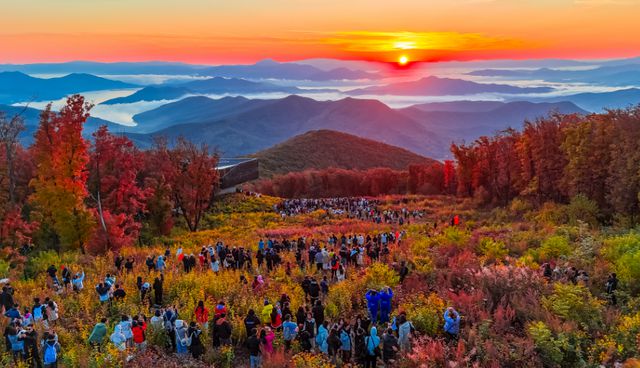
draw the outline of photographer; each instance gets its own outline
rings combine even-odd
[[[34,329],[32,324],[28,324],[24,331],[20,331],[18,335],[18,340],[23,342],[24,346],[25,358],[26,361],[31,362],[40,368],[42,366],[39,354],[38,345],[38,337],[37,333]]]

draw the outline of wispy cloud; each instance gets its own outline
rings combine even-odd
[[[324,39],[324,43],[335,45],[345,51],[352,52],[387,52],[401,50],[415,50],[470,51],[493,50],[509,50],[523,48],[531,45],[528,41],[516,39],[490,36],[479,33],[435,32],[386,32],[356,31],[354,32],[338,32]]]
[[[636,5],[640,4],[640,1],[634,0],[574,0],[574,4],[579,5],[601,6],[608,5]]]

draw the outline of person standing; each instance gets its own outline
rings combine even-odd
[[[411,340],[413,332],[415,329],[412,323],[406,319],[406,313],[401,313],[397,320],[398,332],[398,342],[401,351],[406,352],[411,351]]]
[[[376,290],[371,289],[366,293],[365,297],[367,301],[367,305],[370,315],[371,321],[374,325],[377,321],[380,296]]]
[[[43,358],[44,368],[58,368],[58,357],[61,349],[60,345],[56,340],[56,336],[53,334],[49,334],[47,337],[43,347]]]
[[[607,280],[606,287],[606,291],[610,299],[612,305],[616,305],[617,301],[615,293],[617,289],[618,281],[616,273],[611,273],[608,278]]]
[[[99,352],[101,352],[101,348],[105,337],[107,333],[107,328],[106,324],[107,320],[106,318],[102,318],[100,322],[95,325],[88,339],[89,344],[93,347]]]
[[[249,351],[250,357],[250,368],[259,368],[261,365],[261,356],[260,341],[257,335],[257,331],[254,327],[249,333],[247,341],[247,346]]]
[[[155,304],[157,307],[161,307],[163,302],[163,289],[164,277],[161,273],[160,278],[156,277],[153,284],[154,294],[155,300]]]
[[[200,336],[202,332],[198,327],[197,323],[192,321],[189,326],[188,333],[191,339],[191,344],[189,349],[194,359],[198,359],[204,352],[204,347],[201,341]]]
[[[444,327],[444,331],[448,342],[457,340],[459,332],[460,318],[459,314],[453,307],[449,307],[444,313],[444,318],[445,322]]]
[[[372,326],[369,336],[364,338],[366,357],[365,358],[365,368],[375,368],[378,356],[380,355],[379,348],[380,343],[380,339],[377,335],[377,328]]]
[[[208,309],[204,306],[204,301],[200,300],[194,312],[196,318],[196,322],[205,328],[208,328],[209,313]]]
[[[33,324],[29,324],[26,326],[26,330],[18,335],[18,340],[24,341],[25,359],[28,362],[30,362],[31,366],[35,366],[38,368],[42,368],[42,362],[40,358],[38,347],[38,337],[37,333],[34,328]]]
[[[383,356],[383,361],[387,366],[395,362],[396,353],[398,350],[398,340],[393,333],[393,331],[390,327],[383,335],[382,342],[383,346],[382,350]]]
[[[290,350],[293,341],[296,337],[298,331],[298,327],[296,323],[291,321],[292,318],[290,314],[285,315],[285,321],[282,326],[283,330],[283,339],[286,352]]]
[[[389,322],[389,316],[391,312],[393,293],[390,287],[387,286],[380,291],[379,295],[380,307],[380,322],[385,323]]]
[[[326,355],[327,353],[328,355],[328,341],[329,333],[328,328],[329,322],[325,321],[321,324],[319,324],[318,331],[316,338],[316,343],[319,350],[321,352]]]

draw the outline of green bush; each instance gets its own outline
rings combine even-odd
[[[488,262],[498,262],[503,261],[504,257],[508,255],[508,250],[504,243],[500,241],[496,241],[490,238],[482,238],[479,243],[478,250],[482,256],[483,261]]]
[[[581,193],[572,198],[568,206],[566,207],[566,211],[569,224],[576,225],[580,222],[583,222],[593,226],[597,225],[598,221],[599,209],[597,203],[591,200]]]
[[[533,340],[534,344],[545,367],[587,367],[584,357],[583,349],[582,345],[586,340],[586,335],[569,332],[558,333],[556,337],[549,327],[543,322],[540,321],[529,324],[528,333]]]
[[[616,273],[621,282],[628,287],[634,292],[638,292],[640,288],[638,284],[640,280],[640,234],[634,233],[629,233],[624,235],[611,238],[605,240],[601,252],[607,261],[611,262]]]
[[[565,320],[572,321],[576,323],[586,330],[595,330],[602,327],[603,319],[603,306],[604,302],[593,297],[588,289],[583,286],[570,284],[554,283],[554,292],[548,297],[542,298],[542,303],[545,308],[559,317]]]
[[[571,254],[571,248],[569,242],[567,238],[563,236],[553,236],[544,240],[539,248],[533,251],[536,259],[541,262],[555,260],[561,257],[565,257]]]
[[[433,293],[428,296],[422,294],[413,296],[400,305],[400,309],[403,310],[407,313],[407,317],[413,324],[416,329],[421,333],[431,336],[436,336],[441,329],[443,322],[443,315],[445,307],[445,302],[434,293]]]

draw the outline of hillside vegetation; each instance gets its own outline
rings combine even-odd
[[[382,167],[398,170],[406,170],[410,164],[431,164],[435,161],[398,147],[340,132],[328,130],[318,130],[304,133],[251,156],[259,159],[261,177],[270,177],[274,175],[313,169],[339,168],[361,170]]]

